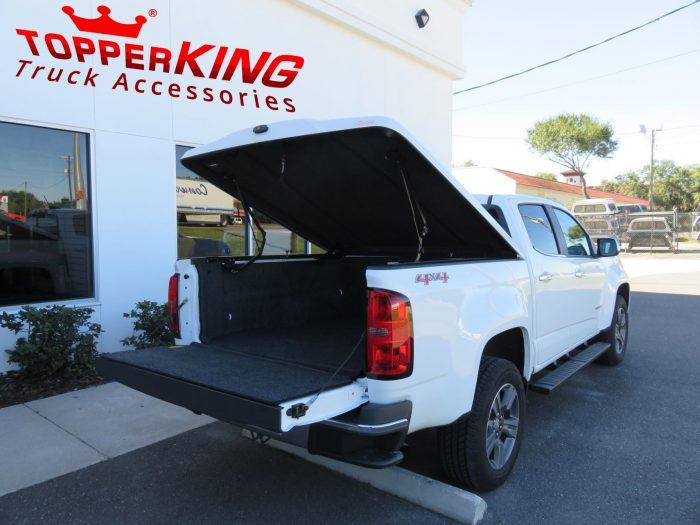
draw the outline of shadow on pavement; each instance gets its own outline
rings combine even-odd
[[[528,419],[524,442],[514,470],[506,483],[494,492],[482,494],[489,507],[484,523],[553,524],[643,523],[700,524],[700,450],[697,437],[700,433],[700,295],[633,292],[631,299],[631,333],[626,359],[616,368],[594,364],[580,372],[550,396],[528,393]],[[447,481],[440,471],[435,430],[428,430],[409,436],[409,449],[403,467]]]

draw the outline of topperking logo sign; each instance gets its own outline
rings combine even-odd
[[[25,40],[27,47],[27,56],[20,59],[15,76],[19,78],[54,83],[64,83],[95,88],[102,83],[108,83],[112,90],[150,96],[167,96],[189,100],[292,113],[296,111],[294,100],[284,95],[283,89],[289,87],[296,79],[304,64],[304,58],[291,54],[275,55],[267,50],[256,55],[247,49],[222,45],[184,41],[176,48],[146,45],[135,42],[144,26],[151,21],[143,15],[136,16],[133,23],[120,23],[110,17],[111,9],[103,5],[97,8],[98,18],[84,18],[77,15],[71,5],[61,8],[82,35],[63,35],[59,33],[40,33],[35,30],[16,28],[17,35]],[[151,80],[139,75],[140,70],[186,77],[190,76],[215,81],[246,85],[246,89],[196,85],[175,81]],[[97,72],[91,67],[81,66],[89,56],[116,72],[112,79],[100,78],[103,72]],[[72,62],[72,66],[62,67],[43,66],[40,59],[47,57]],[[275,94],[266,95],[257,91],[261,87],[273,89]],[[152,9],[147,12],[151,19],[157,17],[157,10]]]

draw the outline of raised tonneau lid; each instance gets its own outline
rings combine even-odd
[[[519,254],[511,239],[454,178],[448,169],[443,168],[409,133],[393,120],[381,116],[358,119],[319,120],[292,120],[242,130],[209,144],[189,150],[182,159],[182,164],[227,192],[240,199],[239,188],[247,204],[319,246],[348,255],[386,255],[414,259],[418,248],[418,239],[411,206],[401,174],[403,170],[412,194],[425,215],[428,231],[424,241],[424,259],[461,258],[515,258]],[[420,230],[422,222],[417,212],[416,221]]]

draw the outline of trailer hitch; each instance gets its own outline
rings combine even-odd
[[[304,403],[297,403],[289,408],[286,412],[286,415],[294,419],[299,419],[305,415],[310,407]]]

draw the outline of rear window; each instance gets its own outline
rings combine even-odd
[[[573,213],[607,213],[608,210],[605,204],[586,204],[584,205],[575,205],[574,208]]]
[[[49,232],[55,235],[58,235],[59,231],[57,218],[54,216],[41,213],[36,215],[27,217],[25,224],[36,227]]]
[[[648,220],[644,221],[640,221],[631,223],[630,228],[633,230],[647,230],[656,229],[654,230],[666,229],[668,226],[666,222],[662,220]]]
[[[602,230],[611,229],[610,225],[605,221],[582,221],[582,225],[587,229],[592,230]]]

